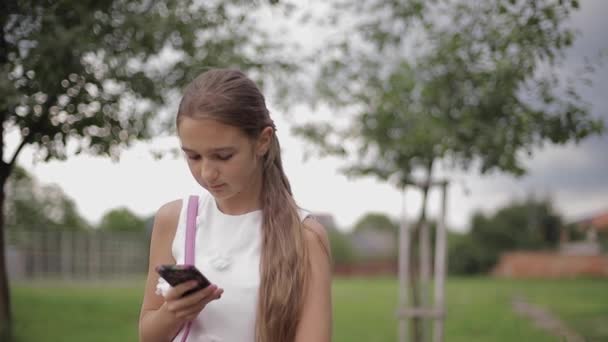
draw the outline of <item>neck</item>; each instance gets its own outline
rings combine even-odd
[[[216,202],[220,211],[228,215],[240,215],[261,209],[262,205],[260,198],[262,187],[262,175],[260,171],[253,178],[249,186],[241,191],[226,199],[216,199]]]

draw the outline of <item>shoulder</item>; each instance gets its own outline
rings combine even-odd
[[[162,264],[171,263],[175,263],[172,254],[171,246],[176,233],[182,204],[182,200],[176,200],[163,204],[157,211],[154,217],[154,221],[151,235],[150,248],[150,268],[149,272],[152,272],[152,267]]]
[[[304,237],[308,247],[314,251],[319,250],[325,253],[328,257],[331,255],[328,234],[326,228],[313,217],[309,215],[302,223],[304,229],[303,230]]]
[[[182,206],[182,199],[176,199],[178,200],[171,201],[164,204],[158,209],[154,220],[162,221],[171,220],[177,220],[179,216]]]
[[[188,206],[188,200],[193,196],[189,196],[182,199],[177,199],[166,203],[161,206],[157,211],[154,218],[154,229],[169,230],[175,232],[179,220],[182,213],[182,209],[184,205]],[[199,203],[207,199],[204,194],[197,196]]]
[[[174,234],[179,220],[179,217],[182,206],[182,199],[178,199],[173,201],[163,204],[157,211],[154,218],[153,235],[170,235]]]

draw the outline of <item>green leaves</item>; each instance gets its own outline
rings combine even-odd
[[[196,2],[192,1],[80,1],[65,0],[48,3],[40,2],[18,1],[8,8],[10,12],[0,15],[0,24],[4,29],[0,46],[0,89],[2,96],[0,106],[5,130],[21,130],[26,143],[34,143],[43,160],[66,158],[69,154],[66,148],[69,141],[76,141],[78,145],[77,153],[106,154],[116,159],[122,149],[139,139],[146,139],[161,133],[153,128],[167,126],[157,118],[156,113],[165,106],[173,104],[167,94],[176,92],[204,68],[238,66],[243,69],[263,69],[277,65],[277,73],[290,64],[273,53],[273,47],[249,14],[255,8],[251,3],[239,2],[228,4],[221,1]]]
[[[501,253],[512,250],[553,248],[557,243],[559,237],[560,219],[550,208],[550,204],[546,202],[529,201],[525,203],[513,203],[501,209],[495,214],[489,217],[479,213],[474,216],[471,230],[463,234],[453,234],[450,238],[448,257],[450,261],[450,273],[457,274],[484,274],[491,270],[498,260]]]
[[[325,142],[328,136],[346,146],[360,146],[356,149],[345,149],[351,162],[344,170],[350,174],[373,175],[383,180],[396,179],[402,184],[408,181],[412,174],[427,169],[436,160],[450,160],[455,165],[467,168],[475,161],[483,173],[497,170],[517,175],[524,174],[522,156],[546,141],[561,144],[573,140],[577,141],[603,131],[603,122],[590,116],[589,109],[577,93],[577,88],[566,82],[558,68],[564,49],[572,44],[575,33],[565,25],[571,11],[578,8],[576,1],[485,1],[481,2],[453,1],[436,2],[367,0],[340,7],[358,11],[348,14],[357,19],[356,30],[327,46],[328,56],[321,65],[320,75],[316,80],[318,96],[328,103],[352,113],[352,122],[345,131],[334,130],[327,122],[323,127],[308,124],[305,131],[317,133],[303,135],[324,152],[331,153],[339,150]]]
[[[45,230],[84,230],[90,227],[88,222],[79,214],[75,203],[72,199],[65,195],[57,185],[42,185],[21,167],[16,167],[8,181],[5,188],[6,194],[5,222],[8,229],[13,231],[30,230],[40,231]]]
[[[98,229],[105,231],[139,232],[143,232],[146,228],[145,224],[145,220],[139,217],[128,209],[123,207],[124,208],[118,208],[111,210],[104,214],[99,225]]]
[[[359,219],[355,225],[353,231],[372,230],[388,231],[393,234],[397,239],[398,233],[398,226],[391,218],[384,214],[380,213],[368,213]]]

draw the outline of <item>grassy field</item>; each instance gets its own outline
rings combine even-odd
[[[552,281],[544,280],[531,280],[521,281],[484,278],[450,278],[447,284],[448,315],[446,325],[446,341],[557,341],[558,339],[538,329],[530,322],[515,315],[511,308],[511,300],[514,295],[523,295],[530,302],[550,309],[589,341],[608,341],[608,280],[581,279]],[[137,324],[143,281],[137,281],[130,283],[117,283],[96,285],[72,283],[58,283],[12,284],[12,304],[15,320],[16,342],[53,341],[69,342],[74,341],[137,341]],[[335,279],[333,288],[334,308],[334,342],[377,341],[396,341],[397,323],[394,315],[397,299],[397,285],[394,279]]]

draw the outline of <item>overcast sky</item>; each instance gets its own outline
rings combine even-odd
[[[537,196],[551,197],[558,210],[569,220],[602,210],[608,210],[608,135],[589,139],[578,145],[550,146],[538,151],[527,163],[529,174],[519,179],[497,174],[482,176],[475,173],[451,173],[450,177],[458,181],[450,188],[448,203],[448,225],[460,231],[467,226],[472,212],[479,209],[490,212],[514,199],[521,199],[534,192]],[[140,143],[122,154],[120,163],[113,163],[108,159],[84,156],[74,157],[66,162],[32,163],[32,149],[25,148],[18,161],[43,183],[56,183],[71,197],[75,199],[81,213],[95,224],[107,210],[120,206],[126,206],[141,215],[151,215],[165,202],[199,191],[183,160],[168,158],[156,162],[149,154],[150,147],[179,147],[178,138],[161,138],[146,144]],[[395,187],[370,179],[348,179],[336,170],[341,164],[340,160],[328,159],[302,161],[303,143],[289,134],[290,127],[279,113],[274,118],[278,127],[278,133],[283,149],[285,167],[297,200],[302,207],[317,212],[332,213],[340,229],[349,229],[358,218],[368,212],[383,212],[397,219],[401,215],[402,195]],[[600,0],[582,0],[582,10],[573,16],[573,25],[581,32],[574,46],[568,53],[566,68],[580,67],[584,56],[594,56],[602,49],[608,50],[607,31],[608,1]],[[594,73],[592,88],[581,88],[581,94],[592,106],[593,114],[608,121],[608,64]],[[407,216],[413,218],[420,203],[420,195],[411,190],[406,198]],[[437,192],[433,192],[430,199],[430,215],[437,215],[438,199]],[[13,135],[8,137],[7,145],[13,147],[17,138]],[[313,114],[307,109],[299,109],[298,115]],[[302,37],[303,42],[310,37]]]

